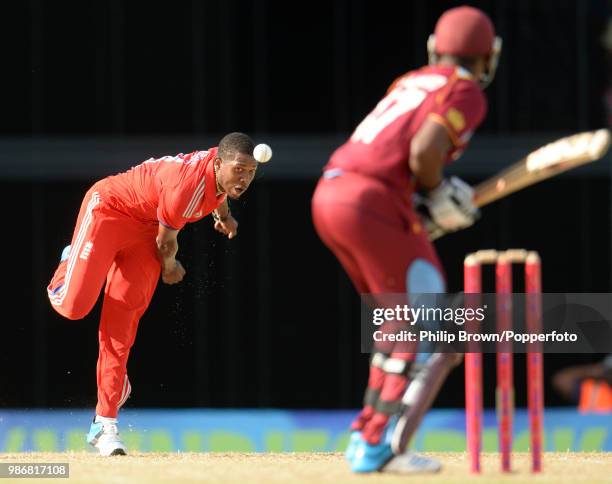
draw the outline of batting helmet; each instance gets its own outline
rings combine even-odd
[[[470,57],[487,56],[489,60],[487,71],[480,80],[485,86],[490,83],[494,75],[502,43],[501,39],[495,36],[495,31],[491,20],[486,14],[477,8],[466,6],[462,6],[448,10],[442,14],[437,23],[433,34],[428,39],[428,51],[431,65],[436,63],[439,55],[443,54],[464,57]]]

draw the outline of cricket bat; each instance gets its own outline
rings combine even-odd
[[[481,183],[474,188],[474,202],[477,207],[481,207],[505,197],[510,194],[574,168],[597,160],[604,156],[608,150],[610,143],[611,135],[608,129],[584,132],[561,138],[530,153],[524,158]]]
[[[603,157],[609,149],[611,137],[610,129],[600,129],[595,131],[584,132],[561,138],[542,147],[532,152],[522,159],[474,187],[474,204],[479,208],[498,200],[518,191],[564,172],[597,160]],[[431,240],[435,240],[446,233],[438,227],[429,219],[426,224]]]

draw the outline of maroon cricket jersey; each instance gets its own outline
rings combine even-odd
[[[448,161],[458,158],[466,147],[474,131],[483,120],[487,110],[486,99],[477,83],[468,71],[459,67],[438,65],[425,67],[401,76],[389,88],[385,96],[355,130],[349,140],[335,151],[324,170],[338,169],[365,175],[378,179],[390,188],[402,192],[403,199],[413,191],[412,175],[409,165],[411,139],[428,117],[441,124],[446,128],[453,145],[448,154]]]

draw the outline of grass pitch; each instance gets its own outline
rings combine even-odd
[[[529,453],[514,453],[513,458],[513,474],[503,474],[499,473],[499,456],[495,454],[483,454],[483,472],[479,477],[469,474],[466,453],[442,453],[428,454],[441,460],[443,468],[439,474],[405,476],[378,473],[363,475],[352,474],[341,453],[142,453],[106,458],[84,452],[63,453],[24,453],[0,454],[0,463],[49,462],[70,464],[70,478],[53,482],[86,483],[171,483],[175,484],[203,482],[251,484],[256,483],[285,483],[328,482],[336,484],[351,483],[404,483],[408,481],[431,483],[485,483],[510,482],[550,483],[569,482],[609,483],[612,472],[612,453],[545,453],[544,458],[544,471],[537,476],[529,473],[530,457]],[[44,482],[49,484],[49,479],[28,479],[13,482]]]

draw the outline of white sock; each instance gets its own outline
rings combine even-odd
[[[118,421],[117,418],[114,418],[104,417],[96,415],[94,422],[96,423],[111,424],[117,424]]]

